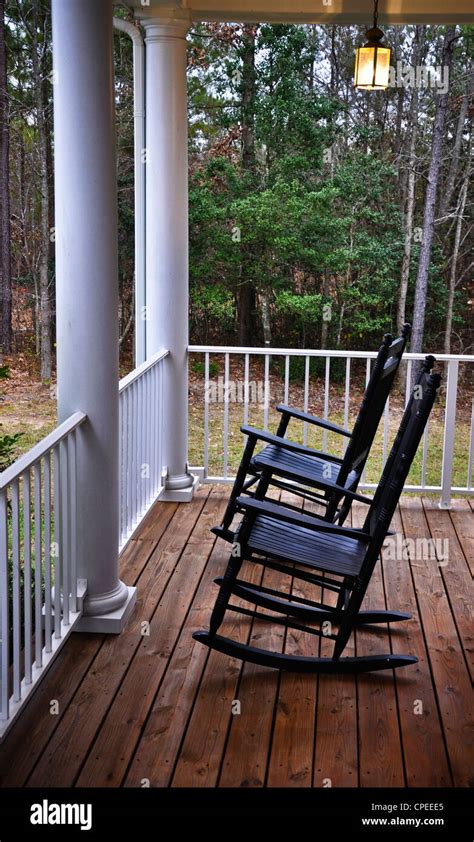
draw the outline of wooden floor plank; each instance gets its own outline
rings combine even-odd
[[[137,604],[127,626],[120,635],[107,637],[83,683],[72,701],[28,782],[28,786],[72,786],[110,704],[119,688],[137,647],[142,641],[142,623],[151,619],[161,596],[175,568],[179,556],[185,545],[188,534],[199,514],[207,494],[207,490],[175,513],[169,526],[158,543],[143,574],[138,583]]]
[[[315,746],[315,759],[313,779],[313,785],[317,787],[358,787],[358,734],[356,677],[351,675],[320,675],[318,681],[318,691]],[[321,638],[320,656],[331,657],[334,645],[332,641]],[[329,604],[335,604],[338,595],[326,589],[323,599]],[[355,655],[354,636],[351,636],[344,654],[350,656]],[[352,519],[350,514],[346,523],[350,527]]]
[[[468,786],[473,783],[470,765],[470,745],[472,750],[472,719],[471,684],[440,571],[437,563],[419,558],[410,562],[425,637],[438,699],[453,778],[454,786]],[[404,531],[406,538],[428,537],[429,529],[420,498],[403,498],[401,510]]]
[[[178,504],[173,502],[160,502],[149,511],[135,534],[135,539],[141,541],[150,539],[156,541],[160,539],[165,529],[178,509]],[[202,488],[199,493],[203,494]]]
[[[396,686],[407,782],[408,787],[450,787],[452,783],[436,697],[432,682],[428,655],[418,612],[418,608],[411,575],[409,561],[405,554],[397,549],[397,540],[395,535],[382,553],[385,590],[388,609],[411,613],[411,620],[391,625],[391,636],[392,650],[397,653],[416,656],[419,662],[415,665],[395,671]],[[392,528],[403,537],[403,529],[399,509],[392,520]]]
[[[233,703],[239,700],[237,689],[242,668],[242,662],[211,650],[205,668],[187,729],[181,730],[184,735],[183,744],[176,763],[171,785],[175,787],[216,786],[230,723],[232,718],[240,714],[233,712]],[[220,630],[223,636],[227,636],[239,642],[247,643],[250,635],[251,622],[249,618],[228,611]],[[245,580],[257,584],[262,580],[262,570],[256,565],[243,565],[242,576]],[[217,590],[209,581],[208,591],[212,596],[211,605],[199,619],[198,627],[208,627],[210,612],[214,604]],[[233,597],[231,601],[233,605],[249,607],[243,600]],[[228,545],[220,575],[224,572],[228,557]],[[187,632],[188,639],[192,631],[190,627]],[[197,616],[193,622],[196,629]]]
[[[472,681],[474,678],[474,641],[472,620],[473,588],[472,578],[460,543],[449,512],[440,510],[435,502],[423,497],[422,501],[432,538],[441,549],[438,553],[440,570],[449,599],[451,608]],[[464,518],[474,520],[474,513],[464,514]]]
[[[211,653],[212,660],[205,674],[205,682],[200,681],[208,658],[208,650],[191,639],[192,631],[208,626],[210,613],[214,604],[217,590],[213,582],[215,577],[223,574],[229,556],[229,546],[218,540],[211,555],[190,613],[184,626],[138,746],[126,780],[126,785],[135,786],[146,776],[152,786],[167,786],[170,782],[182,739],[186,732],[188,721],[193,711],[197,711],[195,721],[199,721],[202,740],[201,750],[197,749],[197,739],[193,739],[194,751],[194,763],[184,763],[181,770],[182,777],[195,774],[198,782],[205,786],[214,772],[213,758],[218,755],[217,764],[218,769],[225,739],[231,706],[228,700],[233,698],[232,677],[237,681],[240,664],[220,655],[217,664],[213,658],[220,653]],[[212,740],[201,717],[212,717]],[[223,631],[239,639],[240,628],[231,629],[227,624]],[[201,685],[208,688],[204,692],[204,702],[195,699]],[[224,674],[228,679],[228,687],[223,680]]]
[[[0,786],[19,787],[24,785],[36,762],[43,757],[49,739],[56,729],[82,681],[88,674],[103,640],[103,635],[85,635],[73,634],[56,658],[34,693],[24,710],[0,748]],[[58,702],[58,714],[52,715],[50,706],[52,698]]]
[[[361,787],[397,787],[404,786],[404,768],[394,679],[392,670],[379,673],[363,674],[357,677],[359,735],[363,735],[359,741],[359,779]],[[380,625],[368,630],[359,629],[356,634],[356,656],[390,653],[390,639],[387,625]],[[377,561],[363,605],[365,609],[382,609],[386,608],[381,565],[380,561]],[[367,506],[357,503],[352,506],[353,525],[357,527],[362,526],[367,512]]]
[[[474,576],[474,512],[468,500],[464,499],[452,500],[452,507],[449,511],[449,515],[457,534],[458,539],[461,546],[472,576]]]
[[[233,711],[233,702],[242,703],[236,697],[243,666],[242,662],[211,651],[202,680],[200,688],[175,769],[172,785],[176,787],[197,785],[208,786],[215,786],[218,781],[222,759],[232,718],[242,715]],[[238,641],[248,643],[252,628],[252,619],[227,612],[222,628],[222,634]],[[262,583],[263,570],[260,566],[245,563],[240,576],[251,583]],[[238,606],[251,607],[246,601],[233,597],[231,603]],[[271,491],[270,496],[277,501],[280,496],[280,491]],[[208,625],[209,615],[204,620],[204,625]],[[212,733],[212,738],[206,737],[206,724],[208,735]],[[212,607],[216,596],[214,591]]]
[[[238,690],[238,698],[241,704],[241,714],[232,718],[228,742],[225,750],[219,787],[264,787],[279,679],[279,671],[245,662],[242,672]],[[252,629],[250,644],[257,647],[281,652],[284,644],[284,627],[261,620],[255,620]],[[266,570],[263,579],[263,584],[268,587],[282,590],[288,586],[288,577],[275,571]]]
[[[285,672],[281,673],[267,774],[267,787],[292,787],[311,786],[312,779],[316,722],[316,708],[318,680],[316,675]],[[286,634],[285,654],[294,655],[317,656],[319,652],[319,638],[290,628]],[[321,600],[321,588],[294,578],[292,592],[296,596],[316,600]],[[298,506],[301,500],[285,491],[282,495],[282,501],[288,504]],[[308,505],[304,509],[317,511],[317,507]]]
[[[179,513],[175,515],[172,524],[173,541],[162,549],[162,558],[170,563],[174,556],[174,570],[150,620],[149,634],[142,637],[121,686],[106,715],[77,780],[77,786],[95,786],[99,780],[101,786],[121,786],[147,716],[179,635],[215,540],[209,528],[222,515],[224,510],[222,497],[213,489],[202,510],[191,512],[188,506],[179,508],[184,520],[178,524]]]

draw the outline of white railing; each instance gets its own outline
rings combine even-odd
[[[78,429],[87,417],[78,411],[0,475],[0,740],[4,735],[80,617],[86,582],[77,579],[76,488],[76,440]]]
[[[77,535],[77,508],[79,491],[76,480],[76,439],[87,416],[82,412],[76,412],[0,475],[0,740],[5,736],[15,718],[81,616],[87,582],[78,578]],[[162,389],[163,361],[169,352],[162,350],[121,380],[119,386],[120,527],[119,546],[123,548],[163,488],[162,431]]]
[[[240,425],[250,423],[275,432],[278,421],[277,403],[291,404],[347,427],[352,425],[376,352],[194,345],[189,347],[193,391],[202,393],[202,401],[193,414],[193,438],[190,443],[191,470],[210,482],[232,482],[239,462],[243,443]],[[449,507],[452,494],[467,494],[473,491],[474,409],[472,381],[473,355],[452,355],[436,354],[437,367],[444,375],[444,388],[424,436],[424,440],[405,489],[412,492],[441,493],[441,507]],[[370,460],[362,478],[361,488],[374,488],[386,459],[408,395],[413,363],[424,358],[424,354],[405,353],[398,381],[387,404]],[[341,447],[340,438],[324,431],[318,435],[309,424],[303,424],[302,441],[325,451],[328,446]],[[200,427],[202,446],[195,446],[196,430]],[[319,366],[316,378],[310,369]],[[298,375],[295,384],[292,376],[296,368]],[[406,384],[401,394],[400,382]]]
[[[121,550],[133,534],[139,524],[158,497],[163,488],[162,430],[163,426],[163,361],[168,354],[168,350],[161,350],[121,380],[119,386],[119,450],[120,480],[120,533],[119,544]]]

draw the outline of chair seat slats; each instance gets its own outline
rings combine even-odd
[[[345,576],[356,577],[360,570],[366,551],[366,545],[361,541],[344,536],[321,534],[308,529],[290,524],[265,516],[258,516],[253,524],[248,541],[248,548],[253,551],[274,556],[292,563],[296,562],[312,568]]]
[[[252,459],[254,465],[260,469],[269,468],[277,474],[281,472],[288,476],[297,478],[300,483],[303,479],[309,483],[323,481],[337,483],[340,465],[315,457],[301,455],[285,450],[274,445],[268,445]],[[327,471],[330,464],[330,473]]]

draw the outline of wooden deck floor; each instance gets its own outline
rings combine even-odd
[[[0,781],[2,786],[57,786],[248,787],[469,786],[469,710],[473,667],[469,608],[473,554],[474,518],[469,502],[458,500],[450,512],[440,511],[434,501],[405,497],[393,525],[408,538],[430,537],[449,540],[449,564],[440,567],[435,561],[383,559],[372,581],[366,604],[410,611],[414,618],[394,633],[358,631],[354,644],[358,654],[394,650],[418,655],[419,664],[396,673],[338,677],[283,674],[238,662],[193,643],[191,632],[207,624],[216,593],[212,580],[224,570],[227,547],[208,532],[220,520],[227,492],[222,486],[205,486],[187,506],[158,502],[122,556],[122,578],[138,587],[138,604],[125,632],[117,637],[76,634],[69,640],[0,750]],[[315,640],[301,634],[235,615],[225,633],[291,652],[310,652]],[[265,573],[265,583],[270,587],[280,574]],[[59,714],[50,713],[53,698],[59,702]],[[233,700],[240,701],[240,715],[232,712]],[[355,508],[352,522],[360,521],[361,511]]]

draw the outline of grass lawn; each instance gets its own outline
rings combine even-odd
[[[54,389],[35,383],[25,374],[12,372],[12,380],[2,381],[0,396],[0,434],[22,433],[15,456],[27,451],[56,426],[56,405]],[[202,466],[204,462],[204,381],[201,364],[192,359],[190,366],[189,411],[189,461],[192,466]],[[470,439],[470,412],[472,400],[472,385],[460,379],[457,411],[452,485],[466,487]],[[443,449],[445,398],[443,389],[429,422],[426,485],[440,485]],[[209,403],[209,475],[224,475],[224,407],[221,402]],[[242,403],[229,403],[228,418],[227,468],[229,477],[235,474],[242,454],[243,440],[240,428],[244,420],[244,408]],[[284,400],[284,383],[279,366],[272,365],[269,383],[268,429],[275,432],[279,419],[276,405]],[[329,386],[328,419],[338,424],[344,425],[344,383],[339,371],[339,378]],[[349,428],[353,425],[364,388],[365,360],[358,365],[353,361],[354,368],[349,411]],[[382,421],[367,466],[365,480],[370,483],[377,482],[382,468],[383,448],[383,425]],[[307,410],[322,417],[324,410],[324,379],[311,376]],[[387,451],[393,441],[403,410],[403,399],[400,388],[395,387],[390,399],[390,418]],[[304,390],[300,378],[289,383],[289,404],[303,408]],[[264,413],[262,403],[249,403],[248,424],[263,427]],[[421,485],[423,449],[421,445],[408,479],[410,484]],[[307,445],[323,450],[323,435],[320,429],[307,425]],[[325,449],[339,455],[342,451],[341,437],[328,432]],[[293,421],[288,432],[294,440],[303,442],[303,424]],[[243,366],[238,361],[231,364],[230,376],[237,382],[243,381]],[[250,368],[250,379],[258,383],[263,377],[263,367],[256,361]],[[214,383],[223,373],[223,358],[219,357],[212,370]]]

